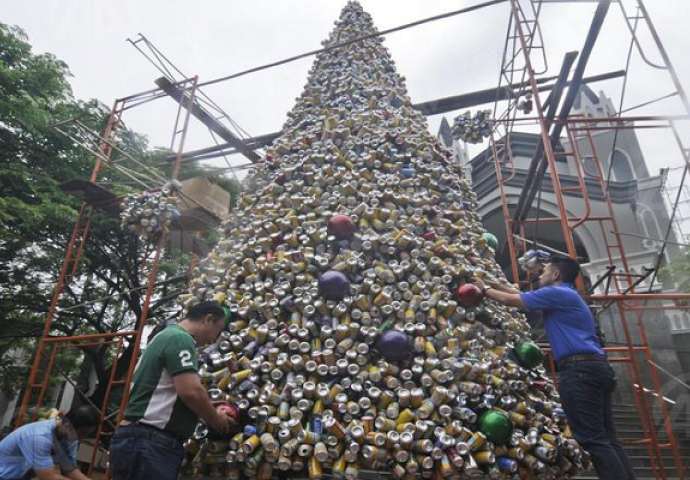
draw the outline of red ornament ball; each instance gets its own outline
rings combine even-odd
[[[481,301],[483,297],[482,291],[475,285],[466,283],[457,288],[454,293],[457,301],[464,307],[473,307],[478,305]]]
[[[350,239],[355,232],[356,226],[352,219],[348,215],[340,214],[336,214],[329,219],[327,229],[328,233],[335,236],[339,240]]]
[[[221,404],[216,407],[216,409],[219,413],[224,414],[232,419],[235,423],[239,425],[241,418],[241,413],[239,409],[235,405],[231,404]]]

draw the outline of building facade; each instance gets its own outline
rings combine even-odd
[[[669,213],[664,200],[665,171],[650,171],[634,129],[602,129],[592,132],[592,139],[605,177],[609,178],[608,191],[630,272],[640,274],[656,266],[669,223]],[[647,311],[640,317],[628,313],[628,321],[635,345],[641,341],[636,324],[640,320],[645,326],[654,361],[664,370],[660,372],[661,382],[673,382],[671,375],[683,378],[683,374],[690,371],[690,316],[686,310]],[[500,246],[505,244],[506,232],[501,196],[492,155],[489,148],[470,158],[465,147],[452,140],[448,123],[443,121],[438,137],[453,153],[456,161],[463,167],[478,197],[479,212],[487,229],[498,237]],[[562,139],[556,150],[558,175],[562,187],[569,187],[562,193],[569,217],[580,218],[588,213],[592,217],[606,217],[609,212],[588,138],[576,138],[581,155],[583,177],[590,202],[585,201],[578,187],[578,168],[572,155],[557,155],[573,150],[567,139]],[[572,231],[587,283],[594,284],[614,265],[616,274],[622,272],[620,248],[606,248],[604,237],[609,245],[615,244],[612,222],[587,221]],[[508,208],[511,214],[518,202],[533,155],[541,141],[540,134],[513,132],[508,139],[499,140],[499,154],[504,154],[508,147],[513,151],[513,167],[503,167]],[[573,114],[591,118],[613,116],[615,112],[611,100],[602,93],[596,94],[585,86],[578,95]],[[562,252],[567,251],[562,235],[560,222],[541,222],[526,225],[525,235],[527,239]],[[558,218],[559,211],[548,172],[531,207],[528,217]],[[627,343],[614,305],[597,315],[609,346]],[[668,244],[662,256],[661,266],[668,264],[681,252],[676,244]],[[509,279],[512,275],[507,250],[499,247],[497,258]],[[657,278],[651,292],[675,292],[675,285],[661,282]],[[636,291],[648,291],[651,276],[636,287]],[[536,324],[535,333],[539,339],[546,341],[542,331]],[[604,281],[593,293],[604,293],[606,286]],[[673,230],[668,240],[677,241]]]

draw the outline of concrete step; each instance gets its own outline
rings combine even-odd
[[[634,470],[637,472],[638,469],[643,470],[647,469],[651,469],[651,463],[650,458],[645,451],[645,456],[636,456],[630,455],[630,452],[626,452],[628,453],[628,457]],[[664,464],[665,468],[673,470],[675,462],[673,456],[669,453],[664,452],[662,456],[662,460]],[[681,459],[686,465],[688,460],[685,460],[689,457],[681,455]]]
[[[625,439],[641,439],[644,437],[641,425],[631,426],[622,425],[616,422],[616,430],[620,438]],[[690,441],[690,436],[689,438],[687,429],[681,430],[674,428],[674,435],[677,442],[682,444],[682,443]],[[658,439],[663,442],[669,438],[664,427],[661,427],[654,430]]]
[[[636,406],[632,404],[616,404],[614,408],[614,417],[618,434],[622,440],[638,440],[643,438],[643,434],[640,417]],[[690,411],[682,410],[673,410],[673,406],[669,405],[669,416],[678,445],[678,452],[686,468],[690,467]],[[646,445],[624,445],[625,450],[632,464],[638,479],[655,477],[649,453]],[[657,440],[661,443],[667,443],[668,439],[666,428],[661,410],[656,402],[650,402],[652,417],[657,435]],[[662,449],[661,457],[669,479],[679,478],[675,470],[673,453],[668,449]],[[591,472],[584,476],[579,476],[578,479],[588,480],[597,478]]]
[[[639,418],[638,410],[627,410],[621,411],[614,409],[614,416],[624,418]],[[685,420],[690,418],[690,412],[683,410],[672,410],[668,412],[670,418],[675,419]],[[652,410],[652,414],[653,418],[662,418],[661,412],[656,410]]]
[[[648,451],[647,446],[641,445],[625,445],[623,446],[628,455],[634,456],[647,456]],[[681,457],[690,459],[690,446],[685,445],[681,445],[678,449]],[[671,456],[671,450],[664,448],[662,451],[662,455],[666,455]]]

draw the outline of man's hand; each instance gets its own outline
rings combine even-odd
[[[68,480],[70,479],[81,480],[85,478],[88,480],[89,479],[79,472],[82,476],[77,479],[76,477],[70,477],[71,473],[79,470],[73,470],[66,473],[66,476],[61,475],[56,469],[33,469],[36,477],[39,480]]]
[[[233,431],[237,427],[237,423],[232,418],[225,414],[220,412],[216,411],[216,414],[212,422],[207,422],[207,423],[211,429],[218,433],[225,435]]]
[[[486,275],[483,280],[486,285],[493,288],[500,288],[503,284],[501,281],[490,275]]]
[[[92,480],[81,472],[78,468],[76,468],[72,470],[64,473],[65,476],[72,480]]]
[[[221,434],[226,434],[231,431],[236,425],[232,419],[224,414],[219,413],[210,400],[206,391],[199,380],[199,376],[194,372],[186,372],[174,376],[173,380],[176,391],[178,395],[187,406],[204,420],[210,428]]]
[[[495,289],[501,292],[512,294],[518,294],[521,292],[516,288],[510,284],[505,281],[501,281],[490,275],[485,275],[483,279],[480,279],[476,277],[471,277],[471,282],[473,283],[485,293],[487,288]]]
[[[470,280],[473,284],[479,288],[484,294],[486,287],[485,281],[477,277],[472,277]]]
[[[484,281],[474,276],[471,280],[485,295],[489,299],[496,301],[504,305],[514,307],[523,307],[524,305],[518,290],[499,284],[496,288],[491,285],[487,286]]]

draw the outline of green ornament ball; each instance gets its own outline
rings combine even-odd
[[[509,417],[504,413],[494,408],[483,413],[479,419],[479,430],[486,436],[488,440],[498,445],[502,445],[507,443],[513,431],[514,426]]]
[[[485,240],[487,245],[492,248],[492,249],[497,250],[498,244],[498,240],[496,236],[488,232],[486,232],[482,234],[481,238]]]
[[[528,369],[532,369],[542,364],[543,362],[544,356],[543,352],[539,346],[532,342],[527,341],[520,344],[515,347],[515,354],[520,365]]]

